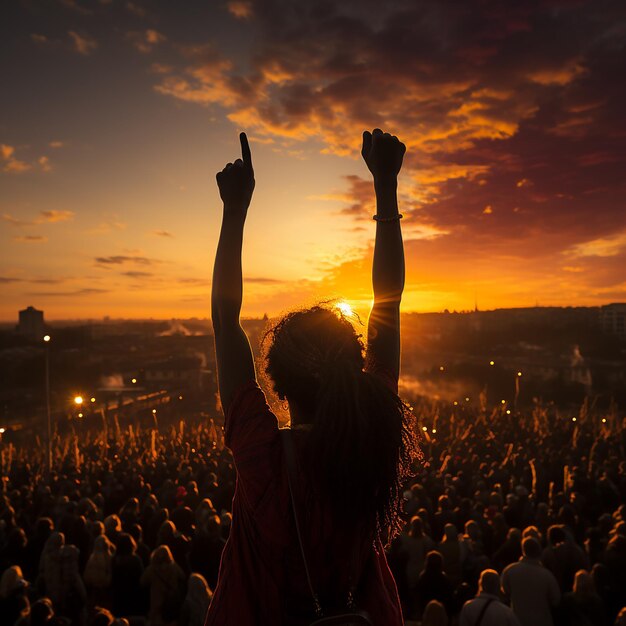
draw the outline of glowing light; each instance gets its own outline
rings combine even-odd
[[[421,428],[423,429],[422,430],[425,432],[427,432],[427,427],[425,426]]]
[[[157,410],[156,412],[156,409],[152,409],[152,413],[155,414],[156,414]]]
[[[577,420],[577,418],[576,417],[572,417],[572,422],[576,422]]]
[[[508,415],[512,414],[511,413],[511,412],[508,408],[506,411],[507,416]]]
[[[470,401],[470,398],[469,397],[465,397],[465,401],[468,402]]]
[[[345,316],[352,316],[354,313],[352,306],[345,301],[340,301],[335,305],[338,310]]]
[[[522,372],[520,371],[518,371],[517,374],[518,377],[521,377],[522,376]]]
[[[181,400],[183,400],[183,396],[181,395],[179,395],[178,399]]]
[[[433,435],[434,434],[438,433],[437,432],[437,431],[434,427],[432,430]]]
[[[6,431],[6,429],[4,428],[0,428],[0,434],[4,434]]]
[[[602,423],[606,423],[607,422],[606,418],[602,418]]]
[[[506,404],[506,400],[502,399],[501,402],[501,404]]]
[[[136,378],[132,378],[131,381],[132,384],[136,384],[137,383],[137,379]]]
[[[81,418],[83,417],[83,413],[81,412],[82,413],[78,413],[78,417]]]
[[[79,395],[76,395],[73,400],[76,405],[81,405],[83,402],[83,397]]]
[[[50,335],[46,335],[43,337],[43,341],[47,343],[47,341],[48,343],[51,339]]]
[[[95,403],[96,399],[95,397],[91,397],[90,400],[90,402]]]
[[[444,371],[445,367],[444,369],[444,366],[440,366],[439,369],[440,371]]]
[[[489,363],[490,366],[494,366],[495,364],[495,363],[492,359]]]
[[[454,406],[456,406],[459,404],[457,403],[459,402],[455,401],[453,402]]]

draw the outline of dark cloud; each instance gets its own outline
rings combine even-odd
[[[126,271],[128,272],[123,272],[122,275],[133,278],[137,279],[140,278],[149,278],[154,276],[154,274],[149,272],[135,271]]]
[[[114,256],[102,257],[96,257],[94,262],[98,265],[105,265],[103,266],[114,265],[134,264],[143,265],[152,265],[158,261],[143,256],[131,255],[112,255]]]
[[[378,125],[393,129],[409,146],[405,167],[412,220],[441,231],[463,230],[465,240],[495,239],[499,246],[547,245],[565,247],[625,228],[623,172],[626,166],[626,135],[620,131],[626,94],[626,58],[623,52],[626,23],[624,7],[615,2],[520,2],[512,4],[450,1],[435,3],[398,0],[389,3],[349,0],[339,3],[313,1],[259,0],[254,3],[254,19],[259,35],[245,64],[232,62],[211,43],[185,47],[185,61],[156,87],[162,92],[194,103],[223,105],[234,123],[253,129],[259,136],[280,136],[295,141],[313,138],[322,142],[326,152],[356,155],[360,130]],[[343,213],[360,219],[371,211],[364,198],[367,183],[348,179],[349,193]]]
[[[47,241],[48,239],[47,237],[40,235],[25,235],[23,236],[19,236],[13,237],[13,240],[17,242],[34,243],[42,243]]]
[[[77,290],[61,292],[30,292],[26,295],[36,297],[68,297],[81,296],[100,295],[111,292],[111,290],[94,288],[83,288]]]
[[[282,284],[284,281],[267,277],[245,277],[244,280],[246,283],[257,284],[269,285]]]

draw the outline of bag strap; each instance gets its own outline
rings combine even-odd
[[[285,457],[289,490],[294,517],[297,536],[306,575],[309,590],[313,599],[315,611],[318,617],[323,617],[323,612],[319,599],[314,589],[312,582],[304,548],[298,517],[294,493],[296,478],[296,464],[295,453],[291,429],[280,429]]]
[[[490,598],[486,600],[485,604],[484,604],[476,622],[475,622],[474,626],[480,626],[483,620],[485,614],[489,606],[494,600],[494,598]]]

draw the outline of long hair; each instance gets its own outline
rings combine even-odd
[[[266,371],[278,396],[296,405],[311,426],[307,444],[307,465],[334,509],[352,519],[358,518],[373,523],[381,531],[391,536],[399,530],[398,511],[402,485],[409,475],[417,450],[413,417],[409,408],[380,376],[366,370],[361,338],[350,321],[340,310],[325,303],[308,309],[291,312],[280,319],[266,334],[264,339]]]

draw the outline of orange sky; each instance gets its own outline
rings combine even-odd
[[[214,173],[238,156],[237,131],[249,131],[258,182],[246,229],[244,315],[270,314],[323,298],[340,296],[365,309],[371,296],[369,272],[374,231],[371,183],[358,154],[361,130],[378,126],[396,133],[409,146],[399,190],[408,264],[404,310],[467,309],[541,305],[587,305],[626,300],[626,252],[624,87],[624,16],[595,4],[558,2],[499,4],[440,2],[425,7],[402,0],[386,3],[350,0],[333,4],[263,0],[219,3],[191,2],[184,13],[168,2],[86,2],[59,0],[2,7],[3,83],[8,94],[0,108],[0,320],[15,320],[18,309],[34,304],[50,319],[89,317],[208,317],[210,280],[220,218]]]

